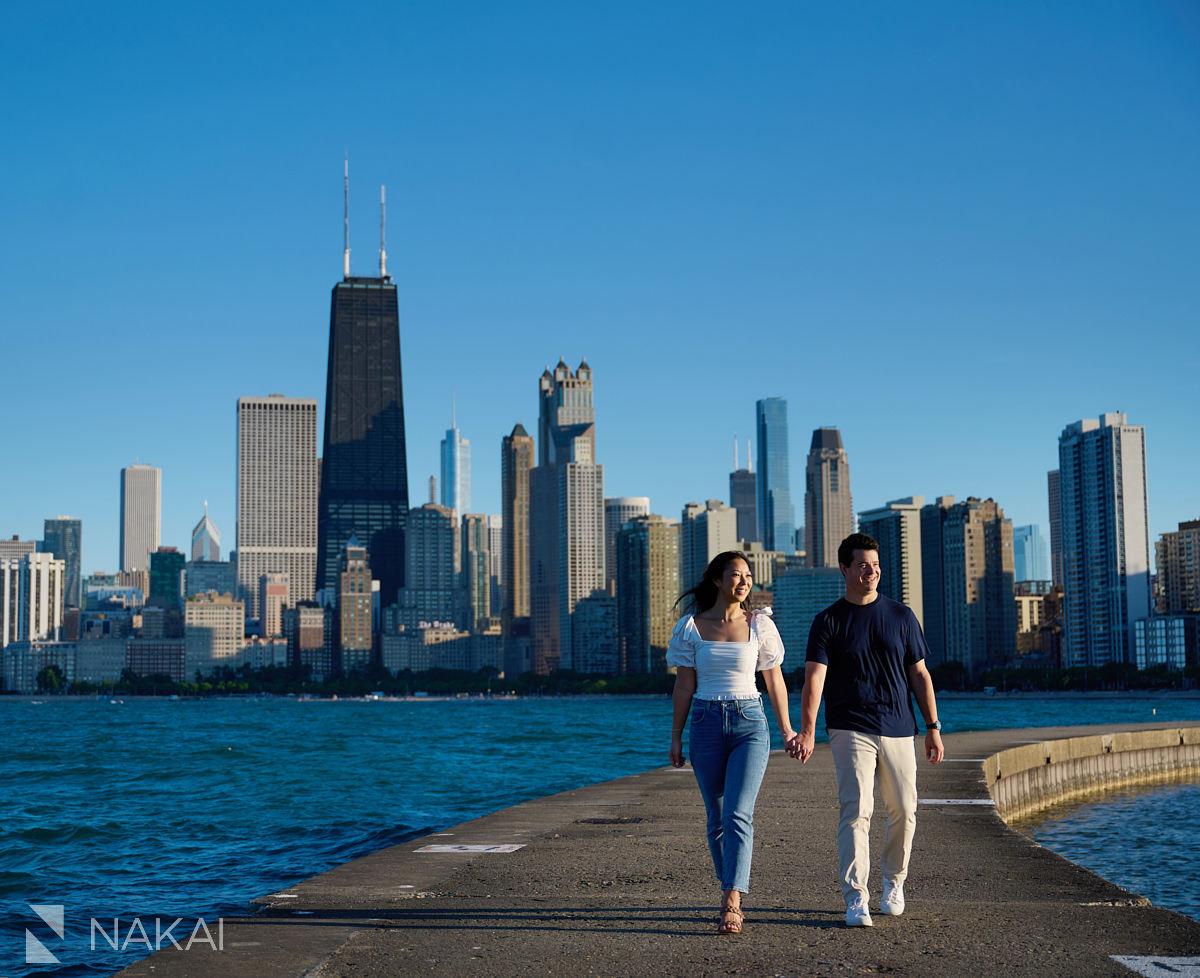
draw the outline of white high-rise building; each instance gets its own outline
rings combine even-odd
[[[685,503],[680,524],[679,558],[680,562],[680,581],[682,588],[686,589],[698,584],[710,561],[720,553],[740,549],[737,511],[716,499],[709,499],[704,506],[693,502]]]
[[[245,603],[246,617],[260,619],[259,582],[264,574],[287,573],[290,603],[313,600],[317,560],[317,400],[273,394],[267,397],[239,397],[237,407],[238,440],[236,550],[238,598]]]
[[[1098,419],[1085,419],[1066,426],[1059,439],[1059,506],[1064,596],[1063,665],[1067,667],[1134,661],[1134,622],[1151,614],[1150,547],[1148,526],[1145,433],[1142,425],[1129,425],[1123,413],[1105,413]]]
[[[14,642],[31,642],[48,639],[56,640],[63,621],[65,586],[65,561],[47,553],[28,553],[18,558],[0,558],[0,649]]]
[[[149,554],[159,549],[161,528],[161,469],[145,464],[137,463],[121,470],[120,485],[121,516],[120,521],[120,569],[124,571],[149,571]]]
[[[189,681],[194,679],[197,673],[208,674],[225,665],[237,668],[244,647],[245,615],[243,602],[234,599],[229,595],[219,595],[214,592],[192,596],[185,604],[185,675]]]

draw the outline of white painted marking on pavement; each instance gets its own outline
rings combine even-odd
[[[994,801],[990,799],[930,799],[923,798],[919,799],[919,804],[936,805],[965,805],[994,806]]]
[[[495,853],[510,853],[523,848],[523,844],[462,844],[458,845],[431,845],[420,848],[414,851],[420,853],[484,852]]]
[[[1122,964],[1131,970],[1148,978],[1196,978],[1200,978],[1200,957],[1131,956],[1111,955],[1111,959]]]
[[[273,896],[280,898],[298,898],[298,894],[286,893],[278,893]]]
[[[964,763],[983,763],[987,758],[943,758],[942,763],[953,763],[957,762]]]

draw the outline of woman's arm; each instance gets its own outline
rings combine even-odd
[[[786,685],[780,665],[762,671],[765,687],[786,747],[790,751],[792,742],[796,736],[796,731],[791,727],[790,722],[788,696]]]
[[[805,763],[813,752],[815,741],[815,727],[824,687],[827,670],[827,666],[810,660],[806,665],[805,682],[801,697],[802,707],[801,728],[796,746],[800,760]]]
[[[673,693],[673,716],[670,755],[671,764],[677,768],[682,768],[685,762],[682,745],[682,737],[697,684],[695,667],[678,666]]]

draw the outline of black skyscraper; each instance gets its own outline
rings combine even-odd
[[[353,536],[367,547],[372,575],[380,582],[382,604],[392,605],[404,580],[404,528],[409,507],[408,496],[397,293],[390,276],[383,274],[380,278],[348,277],[334,286],[332,295],[323,452],[318,514],[317,588],[336,594],[339,555]]]

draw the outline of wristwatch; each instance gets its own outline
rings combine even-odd
[[[927,725],[926,731],[936,730],[940,731],[942,727],[940,720],[936,720],[931,723]]]

